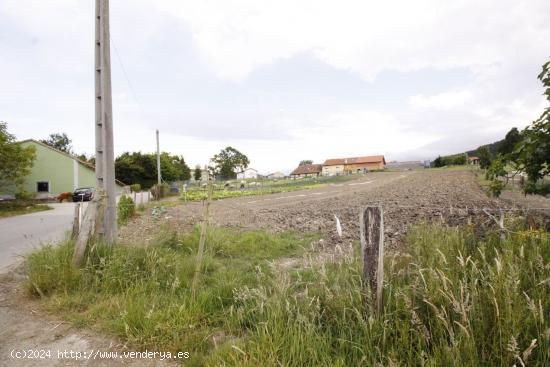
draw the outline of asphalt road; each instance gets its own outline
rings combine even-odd
[[[67,232],[71,229],[74,210],[74,203],[63,203],[61,204],[47,204],[55,208],[51,210],[22,215],[0,219],[0,273],[6,271],[9,266],[14,264],[21,260],[22,256],[28,252],[45,244],[58,242],[63,239]]]

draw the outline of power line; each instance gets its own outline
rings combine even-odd
[[[119,52],[112,35],[111,34],[110,39],[111,41],[117,57],[117,60],[119,63],[123,72],[123,74],[126,80],[131,91],[133,97],[136,103],[143,113],[143,108],[141,103],[139,99],[138,98],[132,83],[131,82]]]

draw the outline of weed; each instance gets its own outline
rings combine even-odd
[[[126,224],[129,219],[135,215],[136,211],[136,206],[132,198],[126,195],[122,195],[119,200],[117,207],[118,215],[117,214],[118,224],[121,225]]]
[[[71,243],[43,249],[28,258],[30,293],[37,294],[35,285],[40,288],[45,306],[63,313],[77,325],[95,325],[142,348],[191,351],[191,365],[279,366],[305,366],[404,365],[408,366],[550,365],[550,242],[547,232],[517,230],[502,242],[497,233],[488,233],[481,239],[469,228],[458,229],[435,226],[420,226],[410,230],[407,251],[386,256],[385,306],[383,314],[377,315],[365,304],[366,292],[362,283],[359,250],[339,251],[340,256],[315,258],[303,250],[316,236],[299,237],[295,234],[273,235],[262,231],[245,232],[223,229],[209,230],[201,285],[194,302],[189,292],[198,240],[198,231],[182,236],[171,233],[159,238],[156,245],[147,247],[99,247],[93,250],[85,269],[75,270],[70,266]],[[277,265],[277,259],[302,256],[300,266],[285,270]]]

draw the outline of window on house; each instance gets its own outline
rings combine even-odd
[[[41,181],[42,182],[37,182],[37,192],[49,192],[49,182]]]

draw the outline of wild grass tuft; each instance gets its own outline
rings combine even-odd
[[[300,235],[293,234],[271,235],[262,231],[241,231],[222,229],[210,229],[207,235],[207,246],[203,264],[203,272],[195,302],[189,294],[195,266],[199,231],[182,236],[166,230],[156,240],[156,244],[152,246],[96,246],[89,251],[87,262],[83,269],[77,269],[72,266],[73,243],[68,242],[56,247],[48,246],[30,255],[27,260],[29,278],[27,285],[30,294],[43,297],[43,302],[48,309],[63,314],[78,326],[93,325],[107,332],[125,339],[134,345],[157,350],[191,351],[198,361],[212,349],[212,334],[219,330],[223,335],[236,336],[244,333],[245,329],[233,335],[231,331],[224,331],[228,311],[234,304],[234,289],[246,286],[252,288],[260,287],[260,273],[272,278],[270,262],[284,256],[299,256],[318,236],[314,234]]]
[[[85,269],[75,270],[70,266],[71,244],[46,248],[28,257],[29,290],[36,295],[35,284],[41,291],[46,305],[65,314],[78,325],[96,325],[143,348],[190,351],[193,359],[188,365],[280,366],[310,366],[404,365],[409,366],[550,365],[550,241],[547,232],[519,231],[502,242],[497,234],[486,234],[482,240],[469,228],[457,229],[434,226],[418,226],[409,233],[406,251],[386,256],[385,312],[377,316],[365,305],[358,251],[336,251],[341,255],[316,257],[303,252],[315,236],[298,237],[294,234],[272,235],[261,231],[243,232],[217,229],[209,232],[201,288],[194,303],[189,291],[199,233],[180,236],[167,232],[154,247],[99,247],[93,250]],[[301,259],[298,267],[281,267],[279,261],[293,256]]]

